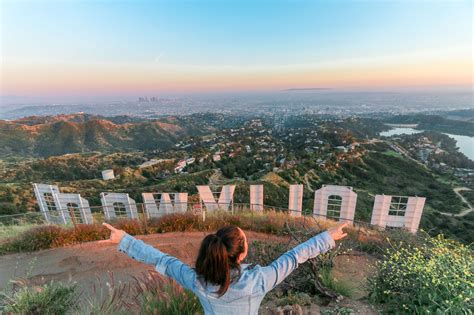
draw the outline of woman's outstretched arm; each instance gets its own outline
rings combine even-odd
[[[109,239],[101,242],[102,243],[107,243],[118,244],[118,249],[134,259],[144,263],[154,265],[157,271],[161,274],[174,279],[182,286],[188,289],[193,290],[196,275],[194,269],[185,264],[175,257],[168,255],[140,240],[138,240],[121,230],[115,228],[107,223],[102,224],[110,230],[111,230],[111,235]]]
[[[307,261],[308,259],[313,258],[335,247],[335,240],[339,240],[348,235],[342,230],[349,223],[345,223],[328,230],[313,237],[307,241],[295,247],[281,256],[268,266],[262,268],[263,279],[263,288],[266,293],[271,290],[280,283],[288,276],[301,264]]]

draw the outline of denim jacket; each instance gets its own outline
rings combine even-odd
[[[240,276],[232,282],[226,293],[220,297],[215,292],[219,289],[219,285],[208,284],[197,274],[194,269],[174,257],[170,256],[151,246],[127,234],[119,244],[118,249],[138,261],[153,265],[159,273],[175,280],[183,287],[192,291],[199,299],[206,314],[257,314],[260,305],[266,293],[273,289],[301,264],[307,260],[327,251],[334,247],[335,243],[327,231],[315,236],[285,253],[269,265],[264,267],[257,265],[242,264]]]

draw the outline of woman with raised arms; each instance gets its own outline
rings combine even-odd
[[[137,261],[153,265],[159,273],[175,280],[183,287],[192,291],[199,299],[206,314],[257,314],[260,305],[266,293],[273,289],[301,264],[309,259],[326,252],[335,246],[335,241],[342,239],[347,235],[343,230],[347,223],[342,224],[317,235],[287,252],[267,266],[241,264],[247,255],[248,249],[247,239],[243,230],[235,226],[223,227],[214,234],[210,234],[204,238],[201,244],[194,269],[174,257],[170,256],[151,246],[104,222],[104,225],[111,230],[110,239],[101,242],[118,244],[118,249]]]

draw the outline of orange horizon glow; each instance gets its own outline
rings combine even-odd
[[[99,94],[122,93],[136,93],[148,91],[186,91],[190,92],[197,91],[246,90],[250,91],[267,90],[276,90],[307,87],[348,88],[387,88],[429,86],[473,86],[473,63],[472,59],[456,60],[429,60],[413,62],[404,61],[388,64],[318,65],[278,67],[243,68],[231,67],[203,67],[164,65],[124,64],[99,64],[93,65],[65,63],[45,63],[41,64],[11,63],[2,66],[2,93],[20,95],[30,94],[43,95],[56,95],[72,93],[92,93]]]
[[[472,90],[474,70],[473,65],[472,1],[344,1],[336,3],[329,1],[198,1],[111,1],[40,1],[2,1],[0,29],[1,42],[0,77],[0,95],[29,96],[48,96],[139,95],[145,93],[245,92],[272,91],[296,88],[373,89],[468,87]]]

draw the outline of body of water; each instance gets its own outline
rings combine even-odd
[[[419,133],[424,131],[422,130],[418,130],[411,128],[403,127],[405,128],[399,128],[397,127],[380,133],[380,136],[391,137],[389,136],[401,135],[405,134],[409,135]]]
[[[454,135],[445,133],[443,133],[456,140],[459,151],[466,155],[470,159],[474,161],[474,137],[458,135]],[[380,133],[381,136],[389,137],[392,136],[406,134],[410,134],[408,135],[419,133],[424,131],[411,128],[393,128],[393,129]]]

